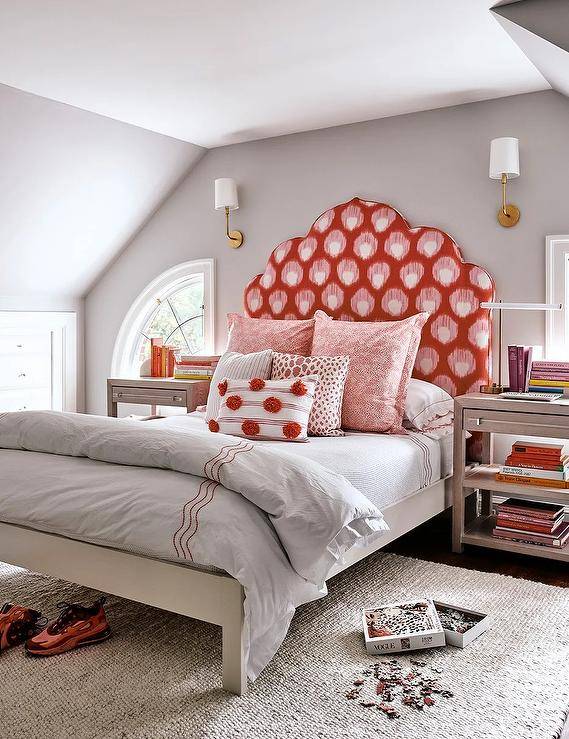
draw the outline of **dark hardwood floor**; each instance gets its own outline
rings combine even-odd
[[[451,511],[448,510],[405,535],[386,547],[386,551],[430,561],[490,572],[494,572],[563,587],[569,587],[569,566],[565,563],[537,557],[531,557],[494,550],[466,546],[463,554],[453,554],[451,548]]]

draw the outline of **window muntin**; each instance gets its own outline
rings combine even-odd
[[[140,294],[129,311],[119,332],[113,357],[113,374],[122,377],[138,377],[142,363],[150,356],[150,338],[160,337],[168,344],[190,354],[209,353],[213,352],[213,259],[182,263],[162,274]]]

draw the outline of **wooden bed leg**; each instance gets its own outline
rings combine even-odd
[[[222,626],[223,689],[227,691],[242,696],[247,690],[247,679],[244,655],[244,619],[243,602],[244,598],[243,589],[239,587],[239,596],[234,603],[225,605],[227,620]]]

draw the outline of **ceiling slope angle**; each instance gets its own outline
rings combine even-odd
[[[522,0],[492,8],[492,12],[496,19],[555,90],[569,97],[569,0]]]

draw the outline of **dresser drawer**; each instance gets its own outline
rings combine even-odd
[[[569,416],[538,413],[534,414],[518,412],[485,410],[463,409],[463,426],[467,431],[490,432],[519,435],[536,436],[545,436],[555,438],[569,438]]]
[[[112,401],[118,403],[129,403],[151,405],[161,405],[187,407],[187,397],[186,390],[167,389],[131,387],[122,387],[118,386],[113,388],[112,393]]]

